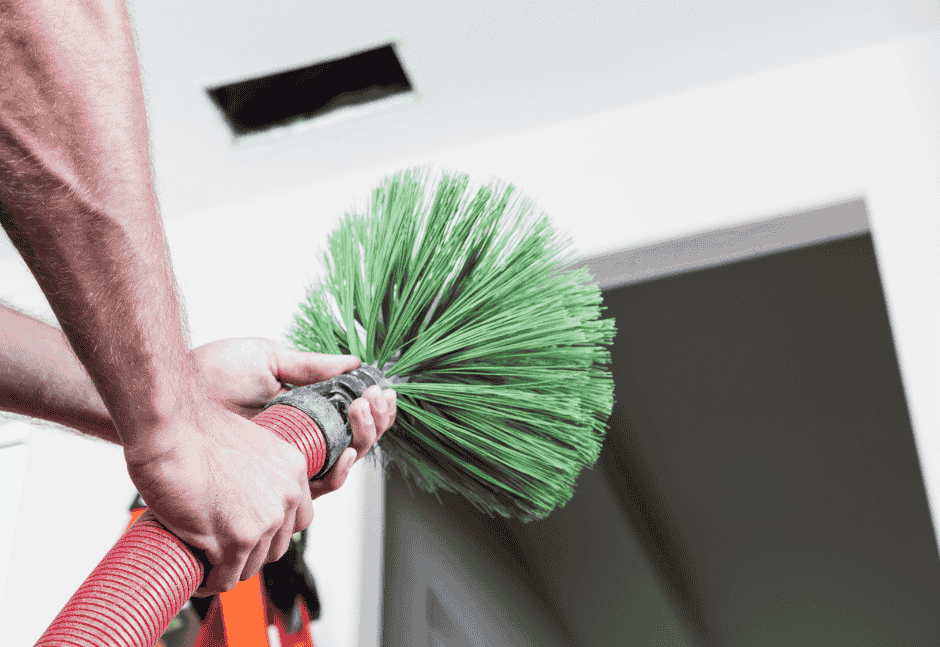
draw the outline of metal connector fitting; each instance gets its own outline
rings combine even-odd
[[[323,434],[326,445],[326,457],[323,467],[312,479],[319,479],[326,475],[338,459],[341,453],[351,444],[352,434],[348,418],[348,409],[352,402],[363,395],[370,386],[377,385],[384,389],[389,386],[382,372],[377,368],[367,365],[320,383],[295,388],[277,397],[266,405],[265,409],[276,404],[292,406],[306,413],[317,425]]]

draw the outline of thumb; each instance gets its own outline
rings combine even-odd
[[[281,382],[298,386],[302,386],[319,382],[326,380],[359,367],[361,363],[358,357],[350,355],[338,355],[299,351],[276,344],[275,349],[276,375]]]

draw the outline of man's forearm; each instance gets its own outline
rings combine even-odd
[[[0,1],[0,220],[44,291],[68,339],[103,398],[125,447],[149,445],[161,424],[180,410],[196,405],[194,373],[187,356],[187,343],[164,235],[153,194],[148,129],[136,54],[124,1],[63,3],[56,0]]]
[[[117,444],[121,442],[107,410],[84,368],[73,353],[63,333],[58,329],[0,304],[0,411],[6,411],[58,423]]]

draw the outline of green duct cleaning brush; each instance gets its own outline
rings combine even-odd
[[[597,460],[613,402],[613,382],[608,366],[615,321],[601,318],[603,297],[585,268],[571,271],[571,243],[558,235],[530,201],[518,196],[515,188],[497,183],[472,189],[467,175],[445,173],[433,182],[427,170],[413,169],[387,178],[373,194],[369,210],[346,215],[328,240],[323,279],[311,287],[288,336],[302,350],[357,355],[365,365],[375,366],[399,394],[397,420],[378,442],[385,466],[399,470],[406,481],[424,490],[458,492],[484,511],[522,520],[540,519],[570,499],[578,472]]]

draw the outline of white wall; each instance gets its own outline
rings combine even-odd
[[[26,441],[31,430],[29,425],[22,422],[6,423],[0,418],[0,491],[3,495],[0,499],[0,598],[2,598],[9,562],[5,557],[11,553],[16,519],[21,499],[29,451]]]
[[[168,235],[196,343],[239,334],[281,337],[310,277],[316,276],[327,233],[354,200],[362,201],[379,176],[407,165],[426,163],[467,171],[482,181],[492,176],[511,181],[538,200],[561,228],[570,231],[580,254],[601,253],[792,212],[861,195],[866,198],[905,385],[932,509],[940,511],[940,407],[935,398],[940,352],[934,333],[940,326],[940,303],[934,296],[940,281],[940,224],[940,29],[901,41],[850,52],[420,158],[376,168],[258,200],[205,211],[189,219],[168,221]],[[35,533],[57,529],[54,517],[41,523],[23,514],[51,490],[29,479],[58,453],[98,455],[97,443],[44,443],[31,448],[24,503],[19,514],[7,592],[0,606],[0,632],[11,645],[26,645],[38,635],[95,560],[62,547],[55,553],[38,552]],[[324,618],[314,626],[322,645],[374,644],[374,635],[357,642],[360,602],[371,615],[378,601],[360,599],[368,573],[359,573],[366,492],[364,473],[358,472],[340,492],[318,502],[310,558],[324,601]],[[88,498],[87,491],[111,483],[121,493],[119,456],[103,452],[97,475],[71,473],[55,487],[62,510]],[[113,502],[101,502],[88,532],[100,538],[99,557],[117,532]],[[327,541],[346,548],[341,558],[317,554],[315,545]],[[62,575],[53,580],[33,577],[32,565],[41,562]],[[16,269],[4,260],[0,276]],[[55,481],[58,475],[45,472],[43,478]]]

